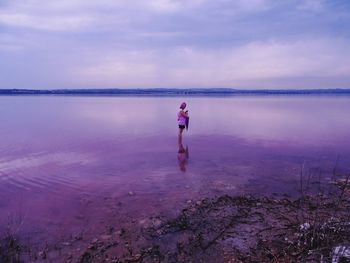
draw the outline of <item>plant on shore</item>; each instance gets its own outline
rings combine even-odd
[[[9,233],[4,234],[6,235],[0,236],[0,262],[18,263],[21,262],[21,253],[23,248],[22,248],[17,237]]]

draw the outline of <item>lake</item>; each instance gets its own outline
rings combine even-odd
[[[324,183],[329,181],[335,172],[348,173],[350,160],[350,97],[303,96],[229,97],[222,98],[206,97],[116,97],[2,96],[0,100],[0,210],[0,232],[9,228],[27,239],[36,246],[63,241],[69,236],[83,233],[89,239],[110,225],[117,229],[128,225],[130,221],[143,223],[144,218],[157,215],[174,216],[189,202],[204,197],[211,197],[226,194],[283,195],[295,197],[304,191],[324,191]],[[177,119],[176,115],[180,104],[184,99],[187,103],[190,117],[189,131],[184,131],[183,142],[185,153],[179,153]]]

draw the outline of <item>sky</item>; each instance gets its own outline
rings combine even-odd
[[[49,89],[88,88],[209,88],[276,89],[350,88],[350,0],[143,0],[0,0],[0,89],[11,88]]]

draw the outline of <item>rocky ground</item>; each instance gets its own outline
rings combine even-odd
[[[59,244],[55,247],[48,247],[38,252],[31,251],[28,246],[21,244],[19,239],[10,235],[5,235],[2,239],[0,247],[0,262],[52,261],[65,262],[222,262],[350,262],[350,197],[349,176],[343,176],[335,181],[332,191],[310,195],[304,193],[300,198],[294,199],[284,196],[255,197],[250,195],[232,196],[225,195],[214,198],[207,198],[195,201],[189,200],[187,207],[175,218],[154,217],[145,219],[141,222],[132,222],[128,228],[116,229],[112,226],[106,226],[106,231],[87,243],[78,235],[72,236],[71,240]]]

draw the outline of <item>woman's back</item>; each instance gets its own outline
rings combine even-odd
[[[178,112],[178,124],[181,125],[185,125],[186,123],[186,119],[185,115],[186,113],[182,110]]]

